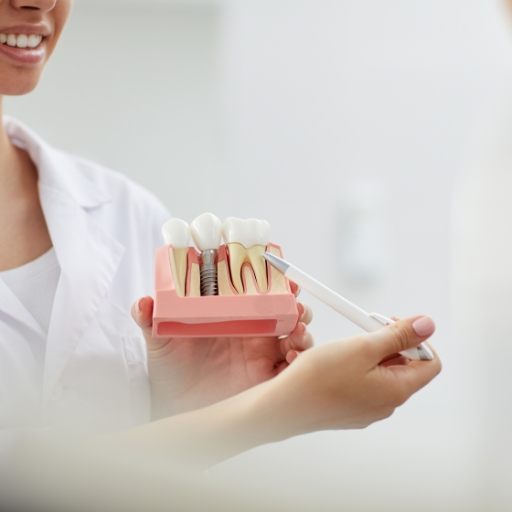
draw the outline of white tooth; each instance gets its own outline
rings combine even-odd
[[[28,37],[28,47],[31,48],[35,48],[39,46],[42,41],[43,37],[41,35],[37,35],[33,34]]]
[[[263,255],[266,247],[269,241],[270,225],[266,221],[255,219],[250,219],[246,220],[230,217],[225,222],[223,227],[224,237],[228,245],[230,260],[230,267],[233,284],[239,293],[243,293],[243,283],[241,275],[243,264],[248,261],[250,262],[255,274],[257,282],[261,293],[266,292],[268,287],[267,276],[267,267]]]
[[[202,251],[213,250],[217,250],[220,245],[222,237],[222,221],[212,213],[204,213],[195,219],[191,224],[191,230],[192,236],[198,248]]]
[[[229,244],[234,243],[240,244],[247,248],[253,245],[253,236],[247,220],[233,217],[228,217],[223,224],[223,233],[225,241]]]
[[[0,36],[0,44],[5,44],[7,41],[7,35],[3,33],[1,33]]]
[[[255,245],[261,245],[266,246],[270,241],[270,224],[266,220],[254,219],[250,219],[246,222],[248,223],[248,229],[251,231],[250,244],[245,247],[249,248]]]
[[[243,265],[247,260],[247,254],[246,245],[247,241],[246,220],[229,216],[225,221],[223,225],[223,231],[224,239],[227,243],[229,258],[229,265],[232,283],[239,294],[244,294],[244,289],[242,277],[242,269]]]
[[[166,244],[174,247],[170,253],[170,260],[172,273],[174,277],[175,285],[178,295],[185,296],[185,292],[187,276],[187,263],[189,246],[191,245],[190,228],[186,221],[176,218],[172,218],[163,225],[162,232]]]
[[[23,34],[19,35],[18,35],[16,44],[18,48],[23,48],[21,49],[27,48],[28,44],[28,36]]]
[[[7,39],[7,44],[8,46],[15,47],[17,43],[17,39],[16,35],[12,34],[8,34]]]
[[[188,248],[191,242],[190,229],[188,223],[183,220],[176,218],[172,218],[166,222],[162,228],[162,233],[166,244],[171,245],[177,248]]]
[[[195,219],[191,225],[191,233],[197,246],[201,251],[201,264],[200,268],[201,284],[201,296],[213,296],[218,295],[217,253],[222,239],[222,223],[218,217],[211,213],[204,213]]]
[[[254,271],[260,292],[265,292],[268,290],[267,269],[267,265],[263,255],[270,240],[270,225],[266,220],[251,219],[248,221],[249,227],[253,234],[252,239],[252,246],[249,246],[248,251],[248,258]]]

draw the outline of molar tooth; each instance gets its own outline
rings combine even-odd
[[[252,240],[252,245],[248,249],[248,258],[254,271],[257,283],[261,293],[268,292],[267,267],[266,262],[263,255],[270,240],[270,225],[266,220],[250,219],[248,225],[253,235]]]
[[[189,246],[191,245],[190,232],[190,228],[187,222],[177,218],[172,218],[164,224],[162,231],[166,244],[170,245],[174,248],[170,254],[170,260],[172,273],[174,277],[176,290],[179,296],[185,296],[186,289],[187,267],[187,261]]]
[[[228,217],[223,224],[223,236],[228,248],[229,258],[229,263],[231,278],[233,285],[239,294],[244,294],[244,290],[242,278],[242,267],[247,259],[247,251],[244,245],[246,241],[245,220],[233,217]]]
[[[244,288],[242,277],[242,268],[245,262],[249,262],[253,269],[259,289],[260,293],[264,293],[268,291],[267,269],[266,262],[263,257],[269,238],[270,225],[265,220],[251,219],[246,220],[230,217],[224,223],[223,229],[224,237],[228,247],[232,281],[234,286],[241,295],[248,290]]]
[[[0,36],[0,44],[5,44],[7,41],[7,35],[3,33],[1,33]]]

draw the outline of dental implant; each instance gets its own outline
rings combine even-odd
[[[201,296],[218,296],[217,254],[221,241],[222,235],[222,221],[212,213],[204,213],[195,219],[190,226],[193,239],[196,245],[201,252],[200,276],[201,292]]]

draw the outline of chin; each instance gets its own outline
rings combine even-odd
[[[18,81],[14,83],[3,83],[0,79],[0,96],[20,96],[25,95],[33,91],[37,86],[39,82],[39,78],[32,78],[34,79]]]

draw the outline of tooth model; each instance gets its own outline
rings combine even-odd
[[[196,245],[201,252],[201,265],[200,269],[201,279],[201,296],[211,296],[218,295],[217,262],[217,251],[220,245],[222,236],[222,223],[218,217],[211,213],[204,213],[195,219],[191,225],[191,232]]]
[[[172,246],[172,250],[170,253],[170,262],[177,292],[181,296],[185,296],[185,289],[187,274],[187,259],[189,247],[191,243],[190,228],[187,222],[177,218],[172,218],[163,225],[162,232],[166,244]]]
[[[268,290],[267,271],[266,261],[263,257],[266,247],[269,242],[270,226],[267,221],[255,219],[242,219],[231,217],[224,222],[223,229],[224,238],[227,244],[228,249],[232,282],[239,294],[243,294],[249,290],[244,290],[242,274],[247,276],[247,272],[243,270],[244,264],[249,262],[253,270],[260,293],[264,293]]]

